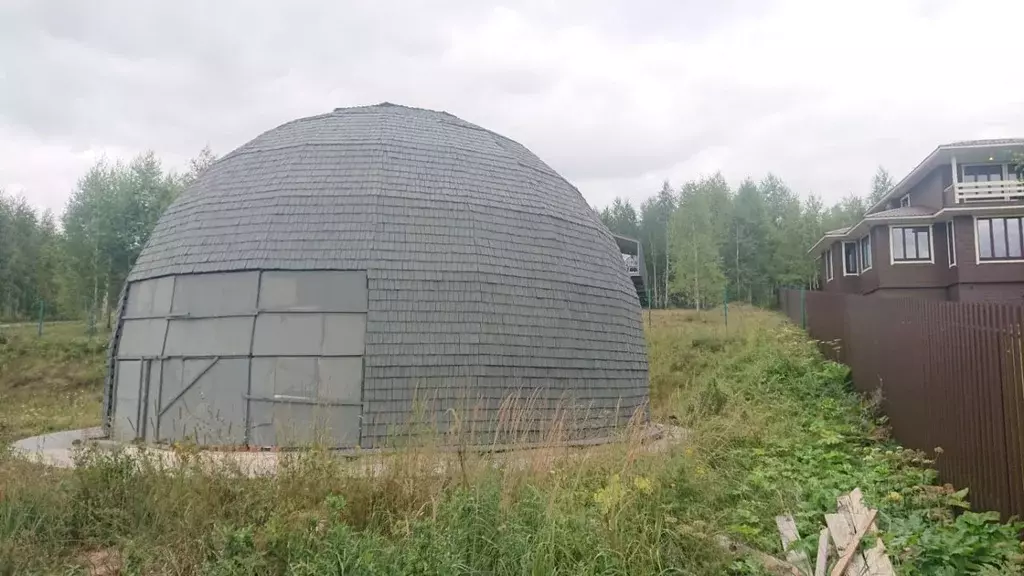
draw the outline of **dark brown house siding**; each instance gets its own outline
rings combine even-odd
[[[951,290],[951,299],[963,301],[989,301],[1014,302],[1024,300],[1024,262],[988,263],[978,263],[975,242],[975,219],[971,216],[956,216],[954,220],[954,231],[957,253],[957,266],[952,270],[956,271],[958,285]]]
[[[959,273],[959,281],[965,283],[1010,282],[1024,282],[1024,263],[978,263],[975,242],[975,222],[973,216],[957,216],[954,221]]]
[[[931,171],[916,185],[908,190],[911,206],[923,206],[933,208],[937,210],[950,203],[945,199],[944,191],[952,182],[952,173],[949,165],[937,167]],[[886,208],[890,209],[899,207],[901,198],[895,198],[887,204]]]
[[[836,242],[830,248],[832,255],[834,276],[832,281],[827,281],[826,266],[824,254],[821,260],[821,271],[823,282],[823,288],[825,291],[846,293],[859,293],[859,278],[856,276],[844,276],[843,271],[843,261],[842,242]]]
[[[998,283],[965,283],[954,285],[950,291],[951,300],[970,302],[1024,302],[1024,282],[1000,282]]]
[[[877,263],[879,284],[881,288],[896,289],[927,288],[945,288],[952,282],[946,261],[944,224],[931,226],[933,263],[892,263],[890,251],[890,227],[885,225],[873,227],[873,240],[883,250]]]
[[[975,222],[973,216],[957,216],[954,220],[954,235],[957,265],[950,268],[948,259],[946,222],[931,224],[933,263],[892,263],[890,251],[890,227],[886,225],[875,226],[870,230],[872,249],[872,268],[855,276],[843,276],[843,242],[836,242],[831,247],[834,265],[834,279],[830,282],[826,282],[824,255],[819,262],[824,291],[872,295],[880,297],[916,297],[940,300],[1015,302],[1024,300],[1024,262],[978,264],[975,249]]]
[[[888,258],[887,251],[880,249],[874,230],[870,230],[869,234],[871,237],[871,255],[872,267],[866,271],[862,271],[859,277],[859,288],[861,294],[868,294],[873,292],[878,289],[879,285],[878,267],[881,259]]]

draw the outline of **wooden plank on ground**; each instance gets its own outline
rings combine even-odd
[[[794,542],[800,539],[797,527],[794,518],[790,515],[783,515],[775,518],[780,535],[783,549],[786,554],[787,561],[796,566],[805,574],[811,574],[811,567],[807,556],[804,552],[790,549]]]
[[[829,546],[829,528],[823,528],[819,535],[819,541],[815,567],[814,576],[825,576],[827,570]]]
[[[870,576],[894,576],[895,571],[887,554],[881,538],[875,538],[875,546],[863,552]],[[855,488],[850,494],[850,509],[859,519],[865,516],[871,511],[863,502],[863,495],[859,488]],[[868,532],[873,535],[878,532],[876,524],[872,521],[868,527]]]
[[[860,524],[855,528],[855,536],[848,545],[847,549],[839,559],[836,565],[831,572],[831,576],[843,576],[854,555],[858,554],[858,548],[864,536],[868,533],[877,513],[877,510],[871,510],[866,519],[860,520]]]
[[[751,556],[758,560],[769,573],[779,576],[802,576],[801,572],[796,566],[738,542],[731,541],[727,537],[721,536],[717,538],[719,546],[731,552],[737,552]]]
[[[846,553],[855,535],[855,528],[850,525],[848,516],[842,514],[825,514],[825,521],[838,554],[841,556]],[[846,574],[853,576],[862,576],[867,574],[867,569],[866,562],[860,554],[854,554],[847,569]]]
[[[864,535],[877,533],[877,528],[874,523],[874,511],[864,506],[862,493],[859,488],[846,495],[841,496],[837,499],[838,507],[837,514],[826,515],[826,523],[841,558],[851,548],[853,552],[845,572],[837,573],[852,576],[893,576],[895,572],[887,555],[881,539],[875,538],[874,547],[860,553],[855,547]]]

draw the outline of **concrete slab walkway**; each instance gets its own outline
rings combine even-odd
[[[156,463],[168,466],[178,466],[180,458],[174,451],[162,447],[121,444],[106,440],[102,427],[57,432],[28,438],[15,442],[12,447],[14,454],[29,461],[59,468],[73,468],[76,464],[76,455],[80,450],[91,447],[113,451],[122,450],[130,456],[150,459]],[[270,452],[226,452],[204,451],[197,455],[204,465],[230,467],[250,476],[273,474],[276,470],[280,453]]]
[[[81,450],[91,447],[103,450],[117,451],[161,466],[174,467],[181,465],[181,456],[173,450],[158,446],[126,444],[106,440],[102,428],[97,427],[46,434],[17,441],[12,446],[14,454],[29,461],[59,468],[73,468],[76,464],[76,456]],[[196,458],[204,470],[231,470],[250,477],[276,474],[280,462],[300,457],[304,451],[267,452],[225,451],[202,450],[189,458]],[[491,453],[490,459],[493,465],[522,467],[528,465],[539,455],[547,455],[541,459],[569,457],[583,457],[590,449],[598,449],[606,443],[587,446],[564,446],[524,448]],[[336,451],[336,456],[349,462],[354,473],[376,475],[388,466],[387,462],[401,453],[389,450]],[[651,423],[645,431],[642,450],[646,452],[663,452],[673,445],[685,442],[689,431],[679,427]],[[444,471],[445,463],[454,452],[436,449],[429,452],[439,472]]]
[[[11,446],[14,454],[35,462],[61,468],[69,468],[75,466],[74,455],[75,449],[92,441],[104,438],[104,430],[99,427],[56,432],[28,438],[17,441]]]

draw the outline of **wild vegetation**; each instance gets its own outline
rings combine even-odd
[[[759,182],[747,178],[733,191],[720,173],[686,183],[676,190],[666,181],[659,193],[643,201],[638,212],[628,201],[618,198],[600,213],[603,221],[614,233],[639,239],[643,247],[653,306],[683,305],[697,307],[720,305],[725,298],[766,306],[772,304],[776,287],[788,285],[812,286],[817,282],[816,264],[805,252],[826,231],[854,224],[894,185],[887,171],[880,167],[873,178],[870,193],[863,197],[852,193],[827,209],[819,197],[811,193],[803,200],[777,176],[769,174]]]
[[[102,385],[107,339],[105,335],[88,336],[84,324],[72,322],[45,324],[44,337],[38,338],[36,325],[0,325],[0,443],[41,433],[98,425],[102,399]]]
[[[588,449],[549,448],[526,453],[519,459],[429,446],[362,458],[373,472],[315,449],[289,457],[276,477],[248,478],[229,468],[212,471],[199,465],[191,447],[177,448],[187,463],[173,470],[119,453],[85,452],[77,470],[49,470],[0,456],[0,574],[68,573],[91,562],[115,564],[126,574],[648,574],[763,574],[754,559],[734,556],[718,545],[720,535],[780,556],[773,516],[792,511],[803,535],[814,535],[840,494],[860,486],[870,506],[879,508],[884,540],[901,574],[1007,574],[1020,572],[1019,524],[1002,524],[990,515],[968,511],[964,492],[939,485],[925,458],[891,443],[872,405],[849,391],[847,369],[822,359],[813,343],[774,312],[731,306],[727,327],[719,311],[657,311],[647,319],[654,420],[685,428],[684,440],[654,454],[628,434],[620,444]],[[8,337],[0,349],[4,363],[47,345],[73,347],[79,336],[55,331],[37,343],[31,333]],[[100,355],[92,349],[51,354],[57,363],[87,358],[81,387],[95,393],[100,385]],[[38,411],[63,419],[68,403],[38,387]],[[18,424],[18,434],[48,430],[51,424],[43,417]],[[21,380],[17,372],[0,371],[0,394],[6,395]]]
[[[24,197],[11,197],[0,190],[0,320],[35,319],[41,314],[50,319],[64,318],[106,320],[116,303],[124,280],[161,214],[175,197],[215,160],[210,149],[203,149],[184,173],[166,172],[153,152],[144,153],[127,162],[99,161],[82,177],[59,218],[51,212],[38,213]]]

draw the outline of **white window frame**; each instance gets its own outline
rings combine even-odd
[[[859,245],[859,241],[843,241],[842,245],[843,275],[844,277],[851,276],[859,276],[860,262]],[[853,245],[854,261],[855,267],[856,269],[852,272],[847,271],[847,256],[846,249],[847,245]]]
[[[975,250],[975,262],[977,265],[1000,264],[1006,263],[1013,264],[1018,264],[1024,262],[1024,258],[1014,259],[982,260],[980,257],[980,245],[977,231],[978,231],[977,222],[979,218],[975,215],[973,216],[972,233],[974,238]],[[990,216],[984,217],[981,219],[1004,218],[1024,218],[1024,215],[1011,214],[1011,215]]]
[[[825,253],[826,282],[827,283],[833,281],[834,277],[833,260],[832,254],[833,252],[833,247],[831,245]]]
[[[910,200],[910,195],[909,193],[904,195],[900,198],[900,207],[908,207],[911,205]]]
[[[935,253],[934,248],[934,231],[931,223],[924,224],[888,225],[888,237],[887,242],[889,246],[890,260],[890,265],[929,265],[934,264]],[[929,234],[929,252],[930,258],[927,260],[896,260],[894,256],[892,237],[892,229],[897,228],[903,229],[906,228],[918,228],[923,227],[928,228]]]
[[[948,267],[950,268],[957,267],[955,233],[955,225],[953,220],[946,221],[946,231],[947,251]]]
[[[861,268],[860,271],[861,274],[873,268],[873,254],[871,248],[871,235],[870,231],[866,235],[857,241]],[[864,243],[865,239],[868,257],[868,265],[864,267],[864,259],[863,252],[865,244]]]

